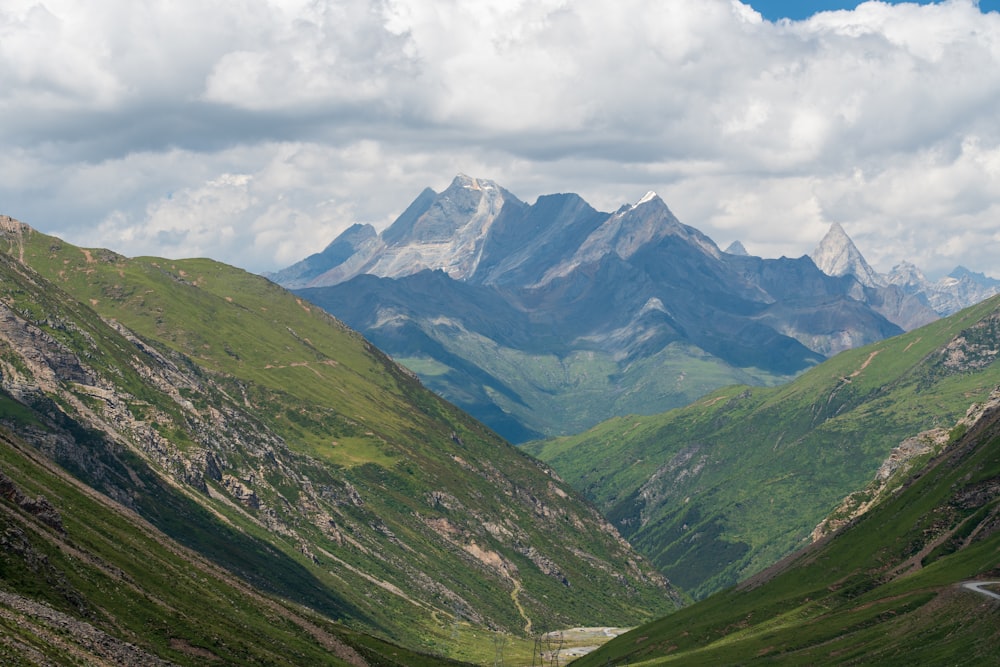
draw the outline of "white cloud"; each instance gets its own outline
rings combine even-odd
[[[806,21],[770,23],[738,0],[484,0],[316,0],[141,3],[8,0],[0,10],[0,185],[2,211],[74,242],[105,245],[128,254],[207,255],[254,270],[277,269],[323,246],[354,221],[388,224],[425,185],[443,188],[458,171],[495,179],[529,202],[547,192],[576,191],[605,211],[657,189],[680,218],[726,244],[736,238],[758,254],[798,256],[810,251],[831,221],[841,222],[879,269],[910,258],[934,274],[961,264],[1000,276],[996,234],[1000,149],[1000,13],[983,14],[971,0],[947,0],[935,5],[864,3],[853,11],[823,12]]]

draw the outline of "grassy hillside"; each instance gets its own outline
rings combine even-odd
[[[597,512],[541,465],[428,391],[411,375],[328,315],[257,276],[207,260],[128,259],[107,251],[81,249],[13,222],[1,237],[9,253],[0,260],[0,374],[5,389],[60,438],[22,432],[29,442],[86,483],[138,513],[165,534],[248,583],[357,628],[422,651],[478,661],[493,656],[492,632],[521,638],[526,646],[536,632],[581,625],[630,625],[673,609],[676,598],[663,578],[637,556]]]
[[[262,594],[203,557],[179,545],[142,518],[68,475],[15,434],[27,430],[57,438],[31,410],[4,394],[0,396],[0,606],[0,661],[4,664],[159,664],[198,665],[207,663],[288,665],[445,664],[441,661],[354,632],[305,607]]]
[[[903,438],[933,427],[950,427],[971,402],[985,398],[1000,381],[1000,365],[995,362],[1000,343],[1000,301],[996,298],[913,332],[840,354],[786,385],[775,388],[732,387],[709,395],[689,407],[650,417],[626,417],[612,420],[580,435],[528,444],[526,449],[551,464],[562,477],[590,497],[637,548],[654,561],[674,583],[699,598],[733,584],[772,563],[807,541],[813,528],[845,495],[865,485],[883,460]]]
[[[801,551],[772,570],[663,619],[634,630],[573,665],[731,665],[736,664],[897,665],[995,664],[1000,636],[1000,608],[997,601],[962,587],[962,582],[1000,580],[1000,401],[995,401],[984,417],[895,493],[840,532]]]
[[[503,415],[513,415],[539,437],[541,433],[576,433],[594,424],[596,420],[625,412],[650,413],[662,410],[664,405],[685,405],[720,386],[739,382],[772,385],[788,380],[790,376],[736,369],[690,345],[672,342],[657,353],[626,365],[612,353],[599,350],[576,351],[568,355],[538,354],[501,346],[477,333],[461,330],[446,332],[429,330],[425,333],[452,358],[488,371],[483,377],[483,387],[472,389],[454,379],[464,377],[453,368],[428,357],[401,357],[398,361],[423,377],[427,386],[443,396],[460,397],[469,410],[488,411],[491,405],[498,406]],[[481,400],[471,394],[483,392]]]

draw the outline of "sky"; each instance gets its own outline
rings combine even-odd
[[[529,204],[542,194],[574,191],[605,212],[657,191],[681,221],[706,233],[724,248],[735,239],[762,258],[809,254],[834,222],[841,224],[876,270],[888,271],[901,260],[912,261],[934,279],[959,266],[1000,276],[1000,1],[946,0],[935,3],[741,2],[737,0],[193,0],[5,0],[0,7],[0,212],[83,247],[108,247],[129,256],[210,257],[256,272],[277,270],[320,250],[355,221],[385,228],[427,185],[441,192],[458,172],[495,181]]]
[[[820,11],[841,10],[854,9],[860,4],[860,0],[769,0],[750,3],[765,19],[776,21],[785,18],[796,20],[805,19]],[[985,12],[1000,10],[1000,0],[980,0],[979,5],[980,9]],[[939,2],[939,0],[919,0],[918,4],[925,5]],[[901,0],[891,0],[891,4],[899,4]]]

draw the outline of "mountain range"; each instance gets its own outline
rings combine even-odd
[[[942,316],[946,316],[1000,293],[1000,281],[958,266],[949,275],[935,282],[929,281],[915,265],[905,261],[898,264],[887,274],[880,274],[869,265],[848,235],[839,224],[833,223],[830,229],[810,256],[823,272],[833,276],[853,276],[863,289],[857,289],[853,296],[870,304],[889,319],[906,330],[911,330]]]
[[[774,386],[838,352],[903,332],[888,316],[901,310],[885,304],[892,297],[926,307],[900,290],[868,288],[853,275],[827,276],[808,257],[765,259],[721,251],[709,237],[679,221],[655,192],[612,213],[598,212],[575,194],[546,195],[529,206],[492,181],[459,175],[443,193],[425,189],[392,225],[379,234],[371,226],[355,225],[332,242],[325,250],[269,277],[335,315],[420,376],[424,384],[493,428],[512,443],[544,436],[574,433],[613,416],[631,413],[649,414],[684,405],[718,387],[734,383]]]
[[[491,637],[510,639],[510,651],[530,651],[532,636],[557,628],[611,624],[625,627],[675,609],[682,597],[598,512],[552,472],[420,385],[415,377],[334,318],[261,277],[208,260],[128,259],[108,250],[79,248],[9,218],[0,218],[0,433],[4,458],[1,471],[0,655],[38,655],[61,665],[83,655],[118,663],[98,650],[103,642],[136,648],[134,664],[205,664],[441,664],[451,657],[477,663],[494,654]],[[319,658],[341,644],[347,658]],[[75,628],[59,641],[60,626]]]

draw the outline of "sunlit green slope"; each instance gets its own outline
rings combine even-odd
[[[637,629],[573,665],[724,665],[781,664],[824,665],[996,665],[1000,635],[1000,601],[962,586],[966,582],[994,582],[983,587],[997,593],[1000,567],[1000,399],[999,394],[983,417],[940,454],[876,507],[844,529],[736,588],[719,593],[673,615]]]
[[[0,397],[0,663],[6,665],[31,664],[201,665],[205,664],[280,665],[428,665],[445,663],[352,631],[307,608],[261,594],[230,573],[174,541],[139,516],[71,477],[16,434],[27,430],[55,441],[67,434],[45,426],[45,419],[3,393]]]

